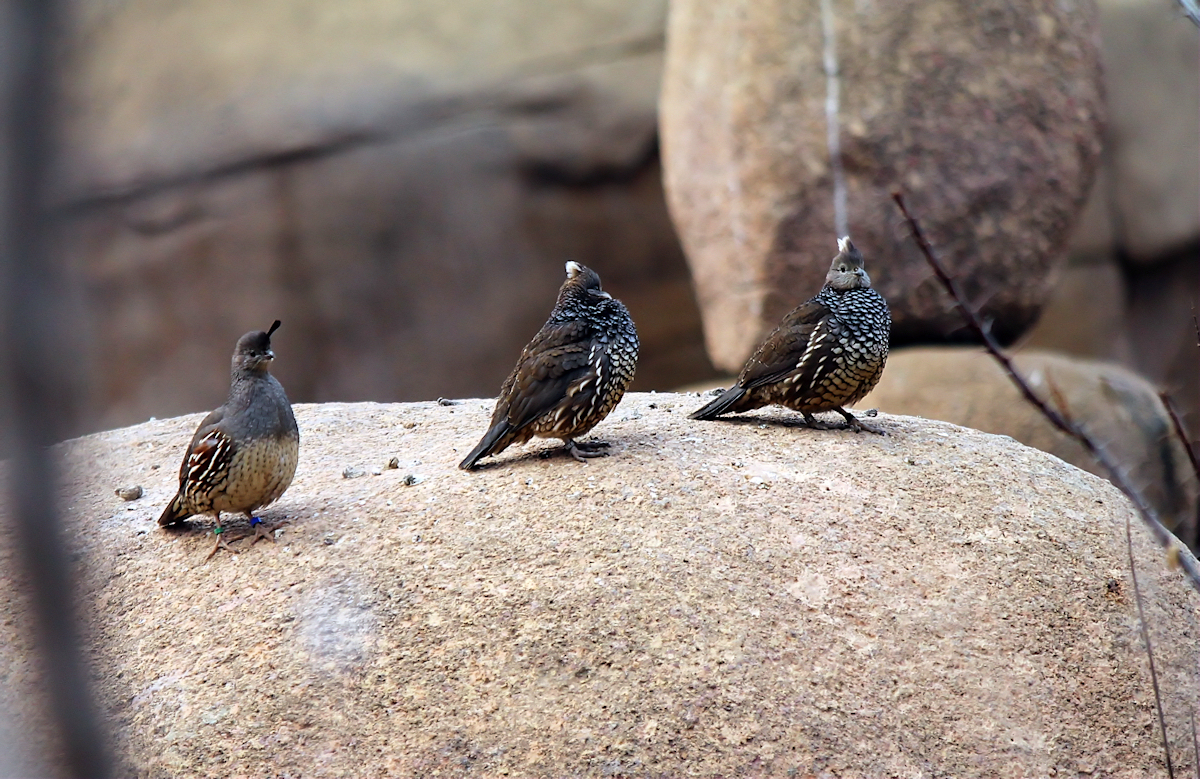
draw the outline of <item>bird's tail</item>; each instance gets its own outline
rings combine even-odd
[[[192,514],[184,510],[182,502],[182,496],[177,494],[167,506],[158,520],[158,525],[162,526],[173,525],[186,519]]]
[[[504,439],[511,430],[510,423],[506,419],[498,422],[491,427],[478,444],[459,465],[462,470],[471,470],[481,458],[494,454],[502,450],[508,445],[509,441]]]
[[[739,401],[744,397],[747,389],[735,384],[710,402],[690,415],[690,419],[705,420],[711,420],[728,411]]]

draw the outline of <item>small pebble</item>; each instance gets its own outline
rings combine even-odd
[[[143,488],[139,485],[132,485],[119,488],[115,490],[115,494],[123,500],[128,501],[133,501],[143,497]]]
[[[421,477],[411,473],[405,475],[402,482],[405,486],[412,486],[417,484],[422,481]]]
[[[349,479],[358,478],[366,475],[366,471],[363,469],[356,466],[349,466],[343,470],[342,477],[345,479]]]
[[[399,461],[398,457],[392,456],[389,460],[386,465],[386,469],[399,469]]]
[[[437,399],[437,403],[442,406],[451,406],[458,405],[460,401],[440,397]]]

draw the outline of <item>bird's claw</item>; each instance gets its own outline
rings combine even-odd
[[[216,555],[220,549],[224,549],[228,551],[232,551],[225,537],[224,528],[217,527],[214,531],[216,538],[215,542],[205,559],[206,562]]]
[[[252,523],[254,531],[250,546],[253,546],[258,540],[263,539],[275,544],[274,527],[269,528],[260,520],[256,518]]]
[[[868,424],[857,418],[852,414],[842,409],[837,410],[842,414],[846,421],[846,425],[856,433],[864,431],[883,436],[887,435],[885,431],[872,425]]]
[[[607,456],[608,453],[602,450],[610,447],[609,442],[595,441],[581,443],[573,441],[567,441],[567,452],[577,461],[586,464],[587,459]]]

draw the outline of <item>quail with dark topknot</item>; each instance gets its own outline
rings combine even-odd
[[[260,538],[273,539],[252,512],[277,500],[291,484],[297,466],[299,439],[298,427],[283,387],[268,371],[275,356],[269,339],[281,323],[276,320],[267,332],[248,332],[239,339],[232,357],[231,382],[227,402],[202,420],[188,448],[180,470],[180,486],[177,494],[157,521],[160,526],[175,525],[194,515],[209,514],[216,520],[216,542],[209,554],[209,559],[221,548],[228,548],[220,519],[221,512],[245,513],[255,531],[252,545]]]
[[[535,436],[562,439],[572,457],[579,461],[603,455],[606,442],[581,443],[576,441],[603,420],[621,399],[633,377],[638,359],[639,342],[635,326],[625,306],[602,290],[599,275],[577,262],[566,262],[566,277],[548,321],[522,352],[516,366],[502,386],[488,431],[459,467],[469,470],[483,457],[498,454],[513,443],[523,443]]]
[[[811,415],[819,412],[838,411],[855,432],[863,430],[880,434],[884,432],[857,419],[843,407],[858,402],[875,387],[883,371],[888,353],[891,318],[885,299],[872,288],[862,256],[847,237],[838,240],[839,251],[832,262],[821,292],[789,313],[748,360],[735,384],[690,417],[707,421],[726,413],[743,412],[775,403],[800,412],[811,428],[828,429]]]

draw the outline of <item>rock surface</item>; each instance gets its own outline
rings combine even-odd
[[[279,375],[294,400],[417,400],[449,395],[493,394],[551,308],[567,259],[589,264],[634,313],[643,345],[638,385],[654,389],[710,374],[687,268],[663,199],[656,141],[656,114],[665,8],[664,0],[610,0],[552,5],[531,3],[268,0],[244,7],[200,2],[97,2],[80,2],[68,48],[67,153],[60,184],[65,234],[63,254],[81,285],[80,300],[93,357],[94,430],[211,407],[224,393],[228,355],[238,334],[281,318]]]
[[[1095,6],[1089,1],[1065,4],[1050,0],[857,3],[832,2],[840,99],[840,161],[845,173],[849,232],[863,251],[872,277],[893,308],[895,344],[963,336],[960,317],[948,302],[903,227],[889,193],[898,187],[970,297],[979,302],[1001,336],[1012,339],[1034,321],[1089,187],[1099,154],[1102,106]],[[694,273],[710,356],[719,368],[734,371],[782,315],[817,290],[835,250],[834,179],[827,134],[821,3],[682,0],[672,3],[659,119],[668,201]]]
[[[1139,488],[1166,524],[1191,543],[1196,538],[1197,484],[1190,462],[1154,386],[1140,376],[1115,364],[1028,350],[1015,356],[1016,367],[1040,396],[1051,398],[1051,381],[1066,400],[1070,413],[1126,472],[1126,476]],[[994,359],[978,348],[914,348],[893,352],[881,382],[863,403],[887,412],[941,420],[987,432],[1006,435],[1104,477],[1107,473],[1081,445],[1054,429],[1037,409],[1026,402]]]
[[[205,560],[205,525],[177,536],[156,529],[153,520],[175,488],[175,467],[198,416],[157,421],[64,444],[66,506],[99,691],[129,775],[916,775],[1165,774],[1146,661],[1137,629],[1124,539],[1129,507],[1110,484],[1006,438],[925,420],[881,415],[888,437],[806,429],[785,412],[766,411],[731,422],[701,424],[684,418],[702,400],[694,395],[630,395],[594,435],[613,444],[612,456],[586,464],[538,454],[558,445],[544,442],[509,451],[473,474],[454,466],[485,428],[492,402],[301,405],[302,457],[295,483],[265,519],[284,521],[277,543]],[[1135,521],[1134,546],[1152,627],[1177,772],[1193,772],[1187,713],[1197,695],[1196,597]],[[0,604],[0,674],[27,695],[33,683],[23,603],[11,598]],[[137,482],[147,497],[124,504],[112,489]],[[3,584],[13,593],[11,550],[0,543]]]

